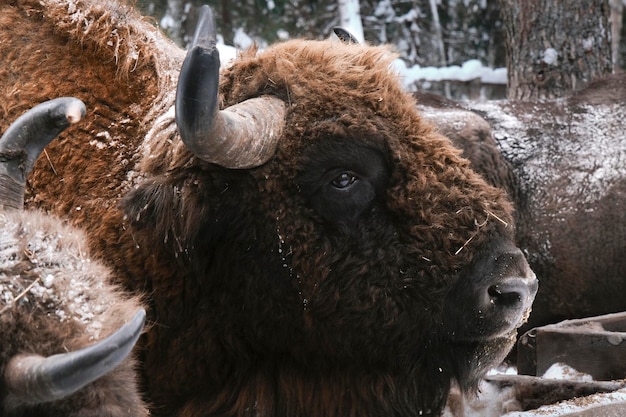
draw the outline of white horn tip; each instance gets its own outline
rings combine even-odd
[[[69,104],[66,111],[66,117],[69,123],[73,124],[79,122],[84,116],[86,111],[85,106],[82,102],[77,100]]]

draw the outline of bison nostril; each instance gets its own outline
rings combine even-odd
[[[516,307],[526,299],[531,294],[527,284],[521,280],[515,280],[513,281],[503,282],[490,286],[487,291],[491,303],[499,307]]]

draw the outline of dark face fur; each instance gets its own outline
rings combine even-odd
[[[344,116],[316,124],[314,131],[307,132],[306,144],[298,151],[290,172],[275,172],[269,175],[287,179],[275,194],[278,199],[268,196],[267,207],[277,207],[276,227],[282,252],[290,253],[280,261],[290,265],[289,276],[300,297],[310,345],[326,348],[325,356],[339,358],[340,362],[386,367],[405,366],[416,361],[430,361],[458,341],[471,356],[483,341],[499,339],[500,350],[491,348],[491,362],[502,359],[502,352],[509,350],[515,330],[536,290],[536,286],[526,290],[526,279],[534,279],[521,253],[511,244],[512,234],[508,214],[495,205],[484,208],[485,201],[471,200],[473,178],[457,177],[451,191],[438,203],[435,193],[443,193],[447,185],[426,180],[432,168],[426,165],[405,168],[393,155],[390,146],[401,137],[382,120],[375,117],[362,120]],[[503,277],[521,277],[499,296],[493,274]],[[448,359],[440,358],[439,367],[465,380],[467,370],[456,363],[440,365]],[[422,192],[406,195],[412,181],[424,188]],[[456,187],[465,189],[458,202],[449,197]],[[424,341],[432,345],[433,353],[423,352]],[[485,242],[483,248],[474,246],[474,239]],[[465,210],[478,218],[463,216]],[[363,350],[364,345],[378,348]]]

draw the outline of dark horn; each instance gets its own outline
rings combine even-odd
[[[33,404],[57,400],[70,395],[111,371],[127,357],[141,334],[146,314],[144,310],[140,309],[131,320],[110,336],[91,346],[72,352],[54,355],[46,358],[36,355],[19,355],[11,359],[5,368],[4,381],[9,394],[21,404]]]
[[[44,102],[30,109],[11,124],[0,139],[0,197],[0,206],[22,209],[25,182],[37,159],[45,147],[66,128],[71,124],[79,121],[85,114],[85,104],[77,98],[63,97]]]
[[[201,10],[194,37],[182,66],[177,88],[175,104],[175,112],[176,122],[181,138],[190,151],[200,159],[228,168],[248,168],[260,166],[272,157],[284,127],[286,111],[285,103],[277,97],[266,96],[250,99],[220,111],[218,103],[219,74],[220,66],[219,53],[216,46],[216,33],[214,17],[211,8],[205,5]]]
[[[350,32],[343,28],[339,27],[334,27],[333,30],[336,36],[343,42],[349,44],[359,44],[359,42]]]

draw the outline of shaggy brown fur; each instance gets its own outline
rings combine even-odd
[[[36,200],[54,201],[55,212],[71,214],[77,224],[82,224],[91,211],[84,203],[95,207],[112,206],[131,183],[133,167],[140,154],[137,150],[145,133],[151,110],[160,111],[154,104],[160,95],[171,92],[176,73],[170,73],[169,61],[173,61],[177,71],[183,53],[168,42],[162,42],[161,36],[153,26],[139,17],[132,9],[112,1],[87,2],[77,1],[50,1],[46,2],[32,1],[11,1],[0,4],[0,41],[2,45],[2,66],[0,70],[0,96],[9,98],[0,105],[0,120],[6,121],[0,128],[6,129],[8,123],[36,103],[60,96],[75,96],[84,101],[89,112],[83,124],[74,131],[75,142],[62,140],[54,142],[47,150],[48,159],[43,157],[33,180],[47,183],[45,190],[38,190]],[[77,149],[82,149],[92,161],[88,169],[79,163],[86,156]],[[101,187],[103,178],[109,178],[108,186]],[[56,198],[69,190],[71,194],[62,199]]]
[[[115,268],[117,280],[132,290],[149,296],[152,327],[142,345],[144,385],[155,415],[205,416],[209,415],[352,416],[439,414],[453,378],[470,390],[488,367],[501,359],[513,342],[510,333],[491,338],[491,327],[477,329],[470,340],[457,340],[445,331],[446,321],[462,322],[464,314],[444,315],[448,295],[463,297],[463,280],[482,279],[472,275],[475,266],[512,240],[511,208],[502,191],[486,185],[454,148],[416,113],[415,103],[388,68],[393,57],[386,48],[293,40],[258,53],[249,50],[223,74],[220,89],[223,106],[268,93],[283,99],[289,105],[284,134],[274,157],[260,167],[244,171],[228,170],[198,160],[184,147],[177,134],[171,110],[175,78],[171,71],[181,64],[183,55],[128,8],[90,5],[87,1],[70,1],[80,12],[58,1],[21,0],[0,8],[0,65],[0,86],[9,113],[54,94],[73,95],[85,101],[93,121],[50,149],[31,177],[31,203],[65,217],[86,229],[92,251]],[[318,166],[328,164],[335,154],[350,160],[358,155],[378,161],[384,181],[373,203],[352,228],[325,221],[303,194]],[[139,45],[137,65],[130,65],[136,54],[116,45]],[[31,80],[50,80],[49,89],[35,89]],[[119,44],[108,40],[111,32],[124,33]]]
[[[133,296],[110,284],[111,271],[99,262],[90,259],[85,236],[77,229],[63,224],[59,218],[36,211],[21,212],[25,181],[23,176],[31,172],[33,162],[45,145],[70,123],[79,122],[85,107],[78,100],[67,97],[51,101],[31,109],[17,120],[0,137],[0,261],[0,397],[0,415],[4,417],[36,416],[47,417],[125,416],[130,413],[139,417],[149,415],[138,391],[134,358],[127,356],[139,336],[145,315],[139,297]]]
[[[35,212],[1,211],[0,216],[0,341],[0,375],[3,375],[8,360],[19,354],[34,354],[46,356],[73,351],[91,345],[107,336],[131,319],[141,305],[137,298],[130,297],[106,282],[111,272],[98,262],[88,259],[84,235],[77,229],[63,225],[59,219]],[[8,396],[5,387],[0,386],[0,416],[19,416],[36,415],[44,417],[81,416],[148,416],[147,410],[142,403],[137,386],[134,358],[128,358],[112,372],[66,398],[41,404],[13,404],[15,400]]]
[[[470,160],[471,168],[482,176],[488,183],[504,190],[515,202],[519,192],[519,188],[511,166],[501,155],[497,144],[492,135],[491,127],[481,116],[468,110],[460,104],[452,100],[431,93],[419,92],[414,94],[422,115],[436,125],[439,132],[449,138],[455,146],[462,150],[462,156]]]

